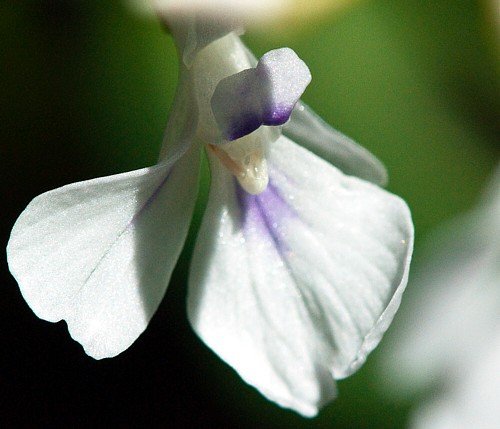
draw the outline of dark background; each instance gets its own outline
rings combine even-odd
[[[419,259],[419,243],[437,224],[472,206],[499,158],[498,134],[498,45],[494,45],[493,19],[485,1],[376,0],[359,2],[343,13],[326,17],[320,22],[282,31],[248,34],[246,40],[258,55],[280,46],[292,46],[310,67],[314,79],[303,98],[329,122],[367,147],[387,165],[390,176],[389,189],[405,198],[412,209],[417,233],[415,264]],[[43,192],[68,183],[154,164],[176,84],[177,60],[171,39],[156,22],[139,16],[120,2],[88,0],[3,1],[0,5],[0,162],[2,209],[0,239],[6,245],[13,222],[32,198]],[[96,361],[86,356],[80,345],[70,339],[64,323],[53,324],[37,319],[24,301],[2,257],[0,297],[0,426],[5,427],[109,427],[370,428],[403,428],[410,409],[420,400],[420,396],[394,399],[383,394],[383,384],[373,363],[392,352],[382,344],[361,371],[339,384],[339,399],[325,408],[315,420],[304,419],[263,399],[197,339],[189,328],[185,313],[186,272],[204,200],[202,195],[190,237],[160,309],[145,332],[131,348],[116,358]],[[205,171],[203,190],[208,185]],[[402,311],[412,303],[404,301]]]

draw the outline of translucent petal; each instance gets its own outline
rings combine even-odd
[[[211,106],[211,100],[215,90],[219,82],[224,79],[243,70],[251,68],[251,64],[247,55],[246,49],[239,37],[232,33],[214,42],[208,47],[198,53],[192,67],[189,71],[189,76],[191,80],[194,98],[197,103],[199,117],[198,124],[198,135],[205,143],[212,144],[216,144],[222,137],[214,117]]]
[[[212,158],[212,184],[208,205],[195,249],[189,283],[188,313],[191,324],[203,341],[236,370],[246,382],[254,386],[269,399],[307,416],[314,416],[320,407],[335,396],[334,378],[343,378],[356,371],[377,344],[393,318],[406,283],[413,242],[413,229],[408,208],[402,200],[372,184],[343,174],[334,167],[282,136],[270,148],[268,159],[270,182],[266,191],[256,196],[245,193],[227,171]]]
[[[349,138],[327,124],[304,103],[297,103],[290,120],[283,128],[283,134],[299,144],[337,167],[346,174],[355,176],[383,186],[387,183],[388,177],[384,166],[375,156]]]
[[[218,15],[202,16],[202,14],[183,14],[180,16],[175,16],[168,13],[160,14],[160,16],[172,33],[176,43],[181,53],[181,57],[184,65],[190,68],[195,60],[198,53],[213,42],[231,33],[238,35],[242,35],[244,31],[241,20],[230,16]]]
[[[71,184],[48,192],[36,197],[19,217],[12,231],[7,250],[9,267],[20,286],[22,294],[37,316],[48,321],[66,320],[71,337],[82,344],[87,354],[97,359],[115,356],[129,347],[145,329],[164,295],[169,279],[186,237],[196,197],[199,165],[199,149],[193,148],[172,167],[172,162],[127,173]]]

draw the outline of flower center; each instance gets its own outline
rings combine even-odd
[[[294,107],[311,79],[309,70],[303,61],[291,49],[285,48],[274,50],[265,54],[255,67],[251,67],[255,61],[246,48],[233,33],[213,42],[199,53],[192,67],[192,71],[199,116],[197,135],[219,159],[224,166],[236,177],[242,187],[251,194],[258,194],[266,189],[268,182],[266,155],[266,146],[278,138],[281,132],[279,127],[288,121]]]
[[[216,155],[224,166],[234,175],[242,187],[250,194],[259,194],[265,190],[269,181],[268,176],[265,150],[268,143],[274,141],[266,130],[260,129],[234,141],[218,145],[210,144],[208,146],[212,153]]]

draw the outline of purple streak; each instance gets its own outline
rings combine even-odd
[[[296,217],[295,212],[281,195],[276,187],[270,182],[265,191],[258,195],[252,195],[243,190],[237,182],[235,182],[237,196],[242,218],[242,227],[246,236],[254,232],[262,233],[262,238],[271,242],[281,256],[284,257],[289,249],[285,241],[287,232],[284,224],[284,220]]]
[[[270,104],[265,109],[263,113],[259,114],[255,112],[246,112],[241,114],[241,116],[233,118],[233,122],[227,125],[227,130],[225,130],[225,137],[230,141],[236,140],[258,129],[261,125],[276,126],[285,124],[289,119],[293,109],[294,105],[289,106],[279,105],[274,105]]]

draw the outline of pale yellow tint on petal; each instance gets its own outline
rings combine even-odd
[[[258,31],[258,24],[268,25],[273,25],[275,31],[293,31],[300,27],[306,27],[313,24],[318,21],[330,18],[334,13],[342,11],[348,7],[357,4],[360,0],[286,0],[286,7],[282,8],[278,14],[260,22],[249,22],[250,25],[254,25]]]
[[[318,20],[327,17],[348,5],[357,3],[357,0],[234,0],[129,0],[144,11],[151,11],[155,10],[159,13],[167,15],[170,19],[176,16],[186,16],[196,14],[215,18],[220,21],[225,19],[233,21],[237,20],[254,29],[269,30],[269,26],[274,26],[276,31],[289,30],[298,26],[306,26]]]

